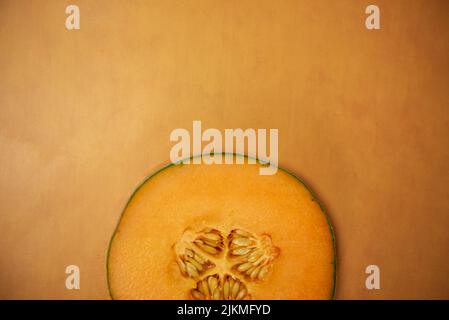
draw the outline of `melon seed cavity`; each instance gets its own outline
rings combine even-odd
[[[193,279],[197,285],[189,291],[192,299],[201,300],[235,300],[250,299],[251,295],[248,291],[246,283],[254,281],[265,281],[270,271],[273,267],[273,262],[280,253],[280,249],[272,244],[272,238],[266,234],[257,236],[243,229],[233,229],[226,237],[219,229],[206,228],[197,232],[187,229],[174,247],[176,259],[182,277]],[[220,259],[226,259],[225,270],[218,270],[217,264]]]

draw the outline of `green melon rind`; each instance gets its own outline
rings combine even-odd
[[[145,178],[138,186],[131,195],[124,208],[121,213],[120,217],[110,241],[107,252],[106,268],[107,274],[107,281],[108,289],[111,299],[114,299],[109,278],[109,260],[111,248],[121,222],[127,207],[137,193],[145,183],[162,171],[176,165],[183,165],[186,160],[191,160],[197,157],[201,157],[204,155],[197,155],[182,160],[176,163],[169,163],[156,170]],[[297,180],[300,183],[308,190],[312,197],[313,201],[316,201],[325,217],[330,231],[333,244],[333,254],[334,258],[332,263],[333,265],[333,287],[331,291],[330,299],[335,299],[336,292],[337,272],[337,262],[336,241],[334,229],[326,209],[322,203],[316,196],[310,187],[300,178],[291,172],[281,167],[276,167],[280,170],[286,173]],[[238,156],[250,159],[254,159],[260,163],[259,159],[245,155],[234,153],[221,153],[221,155],[229,155]]]

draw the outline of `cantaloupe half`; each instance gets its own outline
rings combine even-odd
[[[335,241],[331,225],[322,207],[308,187],[293,175],[281,169],[273,175],[259,175],[261,163],[249,164],[246,158],[244,164],[189,164],[169,165],[147,178],[134,193],[125,208],[110,244],[107,265],[109,288],[112,299],[328,299],[334,296],[336,281]]]

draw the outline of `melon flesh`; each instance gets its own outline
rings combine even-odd
[[[252,299],[328,299],[333,297],[335,286],[335,247],[331,225],[317,200],[300,180],[283,170],[279,170],[272,176],[259,175],[260,164],[248,164],[246,160],[244,164],[223,165],[189,164],[171,165],[152,175],[134,192],[125,209],[111,241],[108,257],[108,280],[111,297],[115,299],[189,299],[198,279],[183,277],[176,261],[177,254],[174,248],[186,230],[201,230],[205,228],[214,228],[227,235],[237,227],[257,235],[269,235],[280,253],[273,262],[269,273],[263,281],[244,281]],[[209,274],[228,272],[227,255],[215,260],[216,267]]]

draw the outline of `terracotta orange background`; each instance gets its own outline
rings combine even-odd
[[[201,120],[205,128],[280,128],[280,164],[301,176],[312,186],[327,207],[336,230],[339,263],[337,293],[338,299],[413,298],[449,298],[449,1],[235,1],[13,1],[1,0],[0,8],[0,298],[108,298],[105,263],[108,243],[126,200],[142,179],[160,164],[169,160],[169,134],[175,127],[191,128],[192,120]],[[381,9],[381,31],[368,31],[365,27],[365,6],[376,3]],[[81,291],[65,290],[65,267],[71,263],[81,267]],[[81,30],[65,30],[65,6],[76,3],[81,9]],[[376,263],[381,269],[381,290],[365,290],[365,266]]]

